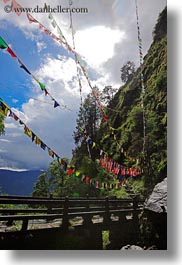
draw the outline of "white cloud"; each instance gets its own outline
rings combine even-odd
[[[10,140],[6,139],[0,139],[0,142],[4,142],[6,143],[9,142],[7,143],[12,142]]]
[[[15,104],[20,100],[13,98],[12,101],[12,103],[16,103]]]
[[[45,49],[47,47],[46,43],[39,41],[35,44],[37,45],[37,50],[39,54],[43,49]]]
[[[76,32],[75,36],[76,44],[77,51],[85,57],[87,61],[90,65],[97,66],[106,62],[106,61],[114,56],[114,50],[115,44],[119,42],[124,38],[125,38],[125,32],[118,29],[113,29],[103,26],[95,26],[97,27],[92,27],[87,29],[81,30]]]

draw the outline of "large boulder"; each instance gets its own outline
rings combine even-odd
[[[167,178],[165,178],[162,182],[158,183],[154,188],[152,193],[146,201],[145,200],[144,207],[144,212],[153,226],[155,231],[156,243],[158,249],[167,249]]]
[[[154,188],[152,193],[149,197],[145,202],[144,207],[144,209],[155,212],[156,213],[162,213],[166,212],[167,214],[167,178],[165,178],[162,182],[158,183]]]

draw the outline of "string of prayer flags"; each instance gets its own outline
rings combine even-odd
[[[108,154],[98,147],[98,145],[92,140],[87,131],[80,127],[81,131],[84,132],[85,138],[86,138],[86,142],[93,148],[95,148],[99,151],[100,157],[100,166],[104,167],[106,170],[120,177],[121,177],[124,175],[120,173],[122,172],[123,173],[122,169],[128,170],[127,169],[127,167],[122,165],[121,165],[113,159],[108,157]],[[141,169],[139,168],[134,168],[132,167],[129,172],[129,174],[125,174],[128,176],[132,177],[136,177],[140,175],[141,173]],[[123,148],[121,146],[120,149],[123,154],[124,152],[125,157],[127,155]],[[111,127],[112,131],[114,128]],[[128,171],[126,172],[128,173]]]
[[[126,185],[128,182],[127,176],[116,182],[107,183],[106,181],[100,181],[93,178],[91,178],[87,175],[83,174],[71,167],[69,171],[67,172],[69,176],[75,177],[79,179],[79,180],[87,185],[89,185],[95,187],[97,189],[106,190],[110,190],[114,189],[118,190],[122,188],[122,186]],[[71,173],[72,171],[72,175]]]
[[[17,121],[19,120],[19,123],[24,126],[24,131],[25,135],[27,135],[30,139],[31,137],[32,142],[39,146],[44,150],[48,149],[47,150],[49,155],[50,156],[54,158],[55,156],[60,160],[61,158],[48,146],[42,141],[40,137],[35,134],[22,120],[16,115],[4,101],[0,98],[0,111],[3,115],[7,117],[7,116],[12,117]]]
[[[61,105],[56,101],[58,100],[55,100],[47,90],[45,85],[36,78],[28,69],[23,63],[12,50],[0,35],[0,48],[2,49],[6,49],[9,54],[10,54],[12,58],[16,58],[19,66],[20,66],[20,68],[24,70],[27,74],[31,75],[33,79],[37,82],[41,89],[41,90],[45,92],[45,96],[48,95],[49,95],[54,102],[54,108],[58,107]],[[66,109],[66,106],[63,107]]]
[[[144,161],[145,159],[145,155],[146,135],[146,125],[145,114],[144,97],[145,90],[144,79],[142,67],[143,63],[143,59],[142,44],[141,34],[140,30],[139,19],[138,7],[137,0],[135,0],[136,14],[137,25],[138,41],[139,52],[140,64],[140,71],[141,71],[140,75],[141,87],[141,105],[143,112],[143,149]]]
[[[108,172],[111,172],[116,175],[120,178],[125,177],[136,177],[140,175],[141,174],[141,170],[140,168],[136,168],[123,166],[116,162],[112,159],[106,156],[105,156],[100,159],[100,165],[105,168]]]

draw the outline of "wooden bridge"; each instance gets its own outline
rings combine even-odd
[[[121,227],[125,227],[127,224],[133,227],[135,232],[137,231],[138,220],[138,216],[141,212],[143,208],[143,200],[137,197],[133,197],[132,199],[100,198],[87,197],[81,198],[57,198],[49,197],[51,198],[33,197],[11,196],[0,196],[0,238],[10,238],[10,234],[23,235],[27,235],[29,232],[34,233],[38,231],[55,229],[63,232],[78,231],[89,231],[91,237],[93,231],[97,231],[96,233],[116,227],[122,231]]]

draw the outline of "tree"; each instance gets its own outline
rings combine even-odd
[[[35,197],[46,197],[50,195],[49,187],[49,183],[46,173],[42,173],[38,178],[33,188],[32,196]]]
[[[114,88],[111,86],[106,86],[100,94],[100,100],[101,100],[103,104],[107,105],[111,100],[113,100],[115,93],[119,90],[115,88]]]
[[[68,196],[72,197],[75,193],[79,196],[86,196],[89,190],[89,188],[87,184],[81,182],[79,178],[73,175],[68,175],[61,167],[60,163],[58,161],[54,161],[52,162],[51,162],[48,168],[45,173],[41,174],[38,178],[37,182],[35,184],[33,189],[32,196],[45,197],[52,195],[55,197],[63,197]]]
[[[84,139],[83,129],[84,131],[85,129],[90,136],[92,139],[96,134],[96,130],[98,129],[100,122],[101,118],[101,114],[95,98],[92,92],[91,94],[88,94],[83,103],[83,106],[81,106],[78,114],[76,130],[74,133],[74,137],[75,143],[77,145],[79,145]],[[95,92],[98,93],[99,93],[97,88],[95,88]]]
[[[125,84],[126,82],[131,80],[135,72],[135,66],[134,62],[128,61],[127,63],[123,65],[120,71],[121,71],[121,79]]]
[[[76,129],[74,133],[74,139],[76,146],[75,150],[73,151],[74,155],[74,157],[77,157],[78,162],[78,158],[77,154],[81,154],[82,157],[87,154],[94,159],[94,155],[91,154],[90,151],[87,139],[86,138],[88,135],[94,142],[96,139],[97,131],[99,127],[101,120],[102,117],[101,112],[96,101],[96,99],[93,93],[88,94],[84,101],[82,106],[81,106],[78,114],[77,123]],[[95,95],[99,95],[99,91],[95,86],[94,91]],[[80,159],[82,159],[81,156]]]
[[[153,32],[153,37],[154,41],[158,41],[164,37],[165,35],[166,37],[167,31],[167,6],[160,14],[154,29]]]

